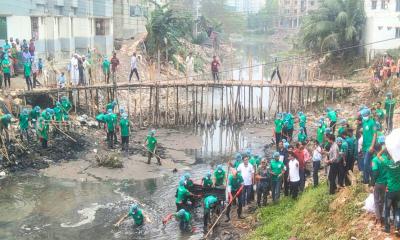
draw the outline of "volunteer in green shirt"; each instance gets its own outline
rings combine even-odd
[[[371,185],[374,186],[374,198],[375,208],[376,222],[382,223],[383,215],[384,198],[386,189],[387,173],[386,167],[389,163],[388,155],[384,153],[379,156],[375,155],[372,160],[372,178]],[[377,138],[377,143],[374,150],[378,153],[382,150],[385,142],[385,138],[386,137],[382,136]]]
[[[156,130],[154,129],[152,129],[149,133],[145,141],[146,148],[148,153],[148,160],[147,164],[149,164],[151,163],[151,159],[153,156],[153,154],[156,158],[159,166],[160,164],[161,166],[161,160],[159,156],[157,154],[157,140],[155,137]]]
[[[31,63],[30,61],[26,61],[24,64],[24,75],[26,82],[28,90],[28,91],[33,89],[32,81],[31,78],[31,74],[32,70]]]
[[[386,110],[382,109],[382,104],[381,102],[377,102],[375,108],[375,113],[376,121],[377,121],[381,124],[382,124],[385,118],[385,111]]]
[[[280,199],[281,182],[282,177],[285,171],[285,166],[283,162],[279,161],[280,156],[279,152],[273,152],[273,157],[270,162],[270,173],[272,177],[272,196],[273,202],[277,202]]]
[[[338,169],[338,182],[339,186],[344,187],[346,181],[346,185],[350,185],[350,181],[348,178],[348,176],[347,171],[345,166],[347,161],[346,159],[348,151],[348,145],[346,141],[341,137],[337,137],[336,140],[336,142],[339,148],[339,152]]]
[[[371,164],[372,156],[374,149],[377,134],[376,131],[376,124],[373,118],[369,117],[371,116],[371,111],[368,109],[363,109],[361,113],[362,119],[363,138],[362,151],[364,155],[363,183],[365,184],[369,184],[370,183],[371,171]]]
[[[42,117],[39,117],[38,122],[38,129],[37,129],[39,134],[39,138],[42,144],[42,148],[46,149],[48,146],[48,137],[49,123],[45,121],[46,120]]]
[[[335,110],[331,108],[327,108],[327,116],[330,121],[330,127],[333,131],[334,134],[335,132],[337,120],[337,114]]]
[[[190,212],[184,209],[180,209],[180,210],[173,214],[170,214],[162,221],[165,226],[169,220],[173,218],[171,217],[175,217],[176,221],[178,221],[179,222],[180,230],[184,232],[190,232],[192,231],[191,226],[191,217],[192,219]]]
[[[185,186],[185,181],[186,180],[182,179],[179,181],[179,185],[176,192],[176,199],[175,204],[176,202],[177,211],[178,211],[186,206],[186,204],[190,197],[194,197],[194,196]]]
[[[25,137],[26,139],[26,140],[29,144],[29,134],[28,130],[29,126],[29,113],[27,109],[23,109],[19,116],[19,125],[21,137],[21,139],[23,142]]]
[[[341,119],[339,122],[338,136],[342,137],[344,136],[342,135],[346,133],[347,125],[347,120],[345,119]]]
[[[109,83],[110,73],[110,62],[107,57],[108,56],[104,56],[102,64],[102,68],[104,76],[104,79],[107,84]]]
[[[12,115],[10,114],[6,114],[0,117],[0,133],[3,133],[4,130],[5,134],[5,141],[7,145],[9,142],[9,137],[8,128],[11,123]]]
[[[249,158],[249,163],[253,166],[255,171],[256,171],[259,166],[261,162],[261,160],[260,156],[256,155],[252,155],[250,159]],[[279,147],[279,144],[278,145]]]
[[[129,147],[129,146],[130,124],[128,117],[128,114],[124,113],[121,115],[120,126],[121,135],[122,149],[124,151],[128,151]]]
[[[208,172],[205,177],[202,178],[202,186],[207,188],[211,188],[213,184],[213,182],[211,176],[212,176],[211,172]]]
[[[115,108],[115,107],[117,104],[117,103],[115,100],[111,102],[106,105],[106,111],[107,111],[111,109],[113,112]]]
[[[206,231],[208,226],[208,222],[210,221],[211,214],[211,210],[215,209],[219,201],[218,200],[215,196],[211,195],[209,196],[207,196],[204,200],[204,216],[203,214],[204,230]]]
[[[358,154],[358,148],[357,150],[358,145],[357,141],[354,135],[354,131],[352,128],[348,128],[347,130],[347,134],[346,135],[345,140],[348,146],[348,151],[346,159],[346,167],[347,171],[353,171],[355,161]]]
[[[228,180],[228,197],[229,203],[233,201],[237,201],[237,210],[238,218],[242,219],[243,218],[242,213],[242,199],[241,195],[243,187],[243,178],[240,173],[233,169],[231,174],[229,175]],[[226,213],[226,218],[227,216],[226,222],[230,222],[230,218],[231,204],[229,204]],[[234,199],[235,195],[237,197]]]
[[[324,124],[323,119],[321,122],[321,120],[318,122],[318,126],[316,135],[316,139],[318,142],[321,147],[324,141],[324,137],[326,125]]]
[[[119,227],[120,223],[121,223],[129,217],[133,217],[132,218],[136,226],[141,226],[144,224],[145,218],[145,217],[142,211],[136,204],[132,204],[132,205],[130,208],[129,213],[124,216],[117,224],[114,225],[117,227]]]
[[[63,118],[63,114],[62,107],[60,102],[56,102],[56,107],[54,107],[54,119],[58,125],[59,128],[63,127],[62,126]]]
[[[63,115],[63,119],[65,122],[65,124],[67,124],[66,121],[70,120],[69,119],[69,113],[72,108],[72,105],[68,98],[65,96],[64,95],[61,99],[61,104]]]
[[[390,233],[390,212],[392,206],[397,206],[397,208],[393,210],[396,216],[395,219],[399,219],[399,211],[398,207],[400,203],[400,163],[396,162],[391,159],[389,159],[386,166],[387,177],[386,181],[387,185],[386,197],[385,212],[385,232]],[[400,230],[400,222],[395,220],[395,229],[396,231]],[[383,154],[378,154],[379,157]]]
[[[39,106],[35,106],[30,112],[29,114],[29,118],[31,123],[31,126],[35,128],[36,126],[37,121],[40,115],[40,112],[41,110]]]
[[[301,126],[298,133],[298,142],[304,143],[305,141],[306,143],[307,137],[307,136],[303,128]]]
[[[277,113],[276,118],[274,122],[275,128],[274,133],[276,146],[278,149],[278,145],[282,138],[282,134],[283,122],[282,115],[281,113]]]
[[[291,113],[287,113],[284,118],[284,126],[286,129],[286,134],[284,134],[283,139],[284,138],[289,142],[293,139],[294,123],[294,119],[292,114]]]
[[[307,129],[306,127],[307,119],[306,115],[302,112],[298,112],[299,123],[299,127],[304,129],[304,132],[307,136]]]
[[[11,68],[11,63],[9,59],[7,53],[6,55],[5,53],[4,58],[1,62],[1,64],[3,72],[5,88],[7,88],[7,84],[9,88],[11,87],[10,82],[11,75],[11,71],[10,66]]]
[[[107,127],[106,126],[107,134],[107,138],[108,146],[109,148],[113,148],[114,140],[114,133],[116,125],[116,120],[114,116],[113,115],[112,110],[109,110],[106,116],[105,115],[105,120]]]
[[[237,169],[239,165],[243,162],[242,155],[240,153],[236,153],[235,156],[234,162],[232,166],[234,169]]]
[[[218,165],[216,171],[214,171],[215,185],[214,183],[215,187],[222,186],[225,184],[225,180],[226,174],[224,170],[223,169],[222,165]]]
[[[391,132],[393,128],[393,119],[395,107],[397,101],[393,98],[393,94],[390,92],[388,92],[386,98],[385,102],[386,120],[387,128],[389,132]]]

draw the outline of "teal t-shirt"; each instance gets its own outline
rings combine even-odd
[[[133,213],[132,208],[129,213],[129,217],[130,215],[133,219],[135,223],[135,224],[139,226],[143,224],[144,217],[142,212],[139,208],[136,212],[137,213]]]

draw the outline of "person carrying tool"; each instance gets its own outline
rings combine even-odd
[[[130,209],[129,213],[127,214],[114,225],[115,227],[119,227],[121,223],[127,219],[128,217],[132,217],[134,222],[136,226],[140,226],[144,224],[145,217],[141,209],[135,204],[133,204]]]
[[[19,118],[20,136],[22,141],[24,141],[24,138],[26,138],[26,140],[29,144],[29,134],[28,130],[29,126],[29,113],[27,109],[22,109],[24,110],[20,113]]]
[[[5,135],[5,139],[4,139],[6,146],[9,142],[9,137],[8,128],[11,122],[12,116],[11,114],[6,114],[0,117],[0,132],[2,135],[4,130]]]
[[[129,149],[129,144],[130,126],[130,122],[128,118],[128,114],[124,113],[121,115],[120,126],[121,137],[122,147],[122,151],[128,151]]]
[[[64,95],[61,99],[61,105],[62,113],[63,117],[62,118],[65,124],[67,125],[67,121],[69,121],[69,112],[71,111],[72,107],[72,105],[68,98],[65,96]]]
[[[156,158],[159,166],[160,164],[161,166],[161,160],[159,156],[158,156],[156,152],[157,150],[157,140],[155,137],[156,130],[154,129],[152,129],[146,139],[144,144],[147,148],[146,147],[148,154],[148,160],[147,164],[149,164],[151,163],[151,159],[154,155]]]
[[[29,115],[29,119],[31,123],[31,126],[35,128],[36,127],[37,119],[39,118],[41,109],[40,108],[39,106],[36,106],[30,111]]]
[[[212,178],[211,177],[212,175],[210,171],[208,172],[207,172],[206,176],[202,178],[202,186],[206,188],[211,188],[213,184]]]
[[[210,195],[211,196],[207,196],[204,200],[204,216],[203,214],[204,230],[206,231],[208,226],[208,222],[211,221],[211,211],[215,211],[216,206],[217,206],[219,201],[218,200],[216,196]]]
[[[184,209],[180,209],[180,210],[173,214],[169,214],[166,218],[163,219],[163,225],[166,225],[170,219],[171,220],[174,216],[179,223],[180,230],[184,232],[192,232],[192,228],[191,221],[192,218],[190,212]]]
[[[239,171],[239,174],[236,170],[232,170],[232,172],[228,179],[229,190],[230,189],[228,194],[229,204],[227,208],[226,215],[227,219],[224,221],[229,223],[230,219],[231,203],[236,201],[237,198],[238,206],[237,210],[238,218],[243,219],[242,212],[242,201],[241,192],[243,188],[243,178],[240,173]],[[237,197],[234,199],[235,195]]]
[[[113,113],[111,109],[109,109],[106,116],[105,117],[105,121],[107,126],[106,131],[107,129],[107,138],[108,146],[111,150],[114,146],[114,133],[116,124],[116,120]]]
[[[218,165],[216,170],[214,172],[215,181],[214,186],[216,187],[223,186],[225,182],[226,174],[224,170],[223,169],[222,165]]]
[[[42,143],[42,148],[45,149],[48,147],[48,138],[49,122],[46,121],[44,117],[40,116],[42,117],[39,117],[38,122],[37,130],[40,142]]]

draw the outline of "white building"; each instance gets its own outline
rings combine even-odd
[[[264,0],[227,0],[226,3],[226,5],[230,7],[233,11],[243,13],[256,13],[262,9],[265,5],[266,1]]]
[[[112,21],[113,11],[113,4],[112,0],[20,0],[16,1],[4,1],[0,9],[0,44],[3,45],[5,39],[17,38],[22,42],[23,39],[29,40],[34,38],[36,47],[36,55],[43,58],[52,57],[58,59],[70,57],[73,52],[86,53],[89,48],[96,48],[103,54],[110,55],[113,49],[113,25]]]
[[[400,48],[400,0],[365,0],[366,23],[365,27],[364,36],[364,43],[369,45],[365,46],[367,61],[372,60],[377,53],[382,53],[389,49]],[[384,41],[379,43],[374,42]],[[389,39],[393,40],[385,41]]]

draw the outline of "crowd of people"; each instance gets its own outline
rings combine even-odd
[[[10,40],[6,39],[4,45],[0,47],[0,88],[3,88],[3,81],[4,83],[4,88],[8,90],[11,86],[11,78],[17,76],[21,72],[22,72],[27,85],[28,90],[31,90],[39,84],[41,84],[36,80],[43,72],[44,63],[42,58],[37,58],[35,54],[35,43],[34,39],[30,39],[29,44],[26,39],[22,39],[22,44],[19,39],[11,37]]]
[[[374,64],[373,63],[372,69],[374,77],[374,81],[377,82],[381,82],[379,81],[390,79],[388,78],[393,77],[400,78],[400,58],[396,61],[391,55],[387,54],[385,54],[382,58],[378,58]]]

